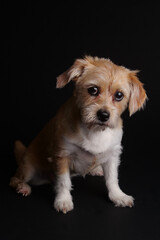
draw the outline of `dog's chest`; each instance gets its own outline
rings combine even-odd
[[[77,143],[79,146],[88,152],[93,153],[91,154],[96,155],[109,151],[115,147],[113,146],[120,144],[122,136],[122,129],[113,129],[107,128],[106,130],[102,131],[86,131],[86,133],[83,129],[80,135],[79,143]]]
[[[76,172],[84,174],[86,173],[103,162],[107,160],[110,155],[114,150],[115,146],[120,145],[122,134],[122,130],[117,132],[112,130],[108,129],[110,131],[102,131],[97,133],[93,132],[89,132],[87,133],[83,131],[74,139],[70,140],[66,140],[66,147],[71,159],[70,164],[71,170],[75,171]]]
[[[88,173],[89,171],[95,167],[96,159],[96,157],[92,154],[88,152],[85,151],[77,146],[74,146],[74,150],[70,155],[70,170],[71,168],[72,172],[77,173],[84,175]]]

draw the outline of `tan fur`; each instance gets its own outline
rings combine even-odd
[[[50,180],[68,171],[70,167],[70,158],[64,145],[64,138],[69,139],[74,139],[78,138],[81,128],[82,123],[86,125],[88,129],[96,127],[102,130],[102,126],[97,126],[96,112],[100,109],[102,109],[110,112],[110,119],[103,128],[109,127],[112,128],[122,128],[121,115],[129,103],[130,116],[132,114],[142,107],[146,99],[146,94],[142,84],[136,75],[136,71],[131,71],[121,66],[117,66],[108,59],[87,56],[83,59],[77,59],[71,67],[57,78],[57,88],[61,88],[63,87],[72,80],[75,82],[75,87],[74,94],[59,110],[54,118],[50,120],[44,128],[31,143],[28,148],[25,148],[23,144],[19,141],[16,142],[15,147],[15,155],[17,160],[18,166],[15,176],[11,179],[10,184],[13,187],[19,192],[26,196],[31,192],[28,182],[33,179],[36,173],[39,173]],[[95,85],[99,87],[101,93],[96,97],[90,96],[87,90],[90,87]],[[124,98],[121,102],[116,102],[114,98],[115,94],[118,90],[123,92]],[[90,167],[96,166],[96,158],[93,156],[93,163]],[[90,171],[86,168],[86,172]]]
[[[17,162],[18,165],[22,159],[23,156],[26,150],[26,148],[20,141],[16,141],[15,143],[14,150]]]
[[[145,91],[143,87],[143,84],[141,83],[136,75],[137,73],[137,71],[132,71],[129,73],[129,77],[131,86],[131,92],[129,106],[130,116],[142,107],[145,102],[145,101],[147,98]]]

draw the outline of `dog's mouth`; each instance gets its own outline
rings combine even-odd
[[[91,122],[93,123],[88,123],[87,126],[89,129],[102,130],[102,131],[106,129],[106,128],[111,126],[110,125],[108,122],[102,123],[104,122]]]
[[[107,123],[103,123],[99,122],[95,124],[101,126],[106,126],[107,128],[108,124]]]
[[[101,120],[97,119],[97,116],[86,114],[83,113],[82,116],[82,122],[86,125],[88,129],[94,129],[99,131],[100,130],[105,130],[107,128],[113,128],[114,126],[113,120],[112,122],[111,119],[109,119],[106,121],[99,121]]]
[[[112,121],[111,122],[109,118],[109,120],[105,122],[97,121],[95,121],[94,125],[98,127],[99,128],[105,129],[108,128],[114,128],[116,125],[116,123]]]
[[[107,122],[103,123],[105,122],[98,122],[94,125],[100,126],[99,127],[104,129],[108,127],[110,127],[108,120]]]

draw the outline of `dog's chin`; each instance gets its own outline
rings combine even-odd
[[[88,129],[92,129],[96,131],[103,131],[107,128],[113,128],[113,125],[108,122],[105,123],[101,122],[89,122],[91,123],[87,123],[86,125]]]
[[[100,123],[96,123],[95,125],[95,129],[100,130],[98,131],[103,131],[110,126],[107,125],[109,124]]]

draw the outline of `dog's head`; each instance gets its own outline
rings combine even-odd
[[[71,81],[71,80],[75,82],[75,90],[74,94],[78,108],[80,109],[82,121],[89,127],[96,127],[104,129],[106,127],[116,127],[119,121],[120,117],[123,112],[128,106],[130,114],[131,115],[143,107],[147,97],[142,83],[141,83],[136,75],[138,71],[132,71],[122,66],[118,66],[116,65],[108,59],[87,56],[83,59],[77,59],[74,63],[68,70],[57,77],[57,88],[61,88]]]

